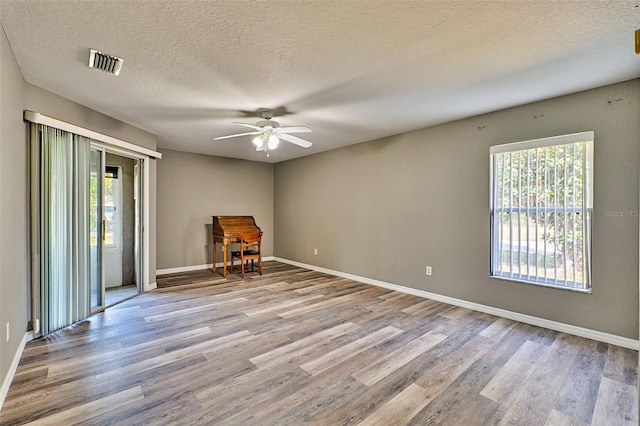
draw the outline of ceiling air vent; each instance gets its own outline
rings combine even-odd
[[[118,76],[122,67],[123,59],[103,53],[90,48],[89,67],[94,68]]]

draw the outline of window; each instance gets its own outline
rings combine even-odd
[[[118,179],[122,172],[120,166],[106,166],[104,183],[105,189],[105,237],[105,248],[118,250],[120,243],[122,214],[121,209],[121,197],[122,179]]]
[[[535,284],[589,292],[591,288],[590,271],[590,254],[593,171],[593,131],[496,146],[490,147],[491,183],[490,199],[491,219],[491,275],[495,277]]]

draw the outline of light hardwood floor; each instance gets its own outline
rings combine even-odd
[[[87,425],[133,424],[174,425],[386,425],[590,425],[637,425],[637,352],[327,275],[274,262],[266,262],[263,277],[251,272],[244,280],[233,274],[226,279],[207,270],[159,277],[159,290],[132,298],[81,323],[28,343],[0,415],[0,424]]]
[[[109,307],[115,304],[132,297],[138,294],[138,290],[136,285],[125,285],[127,286],[122,286],[107,288],[105,292],[105,306]]]

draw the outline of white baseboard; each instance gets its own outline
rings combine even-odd
[[[148,285],[148,290],[152,290],[157,289],[157,282],[153,282]]]
[[[12,362],[0,388],[0,412],[8,392],[14,377],[20,360],[27,342],[33,339],[34,337],[32,332],[26,332],[13,358]]]
[[[390,283],[315,266],[277,257],[273,257],[276,261],[352,280],[433,300],[517,321],[602,342],[638,351],[640,347],[638,340],[628,338],[598,331],[563,323],[502,309],[464,300]]]
[[[209,269],[213,268],[213,263],[209,264],[205,264],[188,266],[180,267],[173,268],[161,269],[156,270],[156,276],[160,275],[173,274],[178,273],[198,270]],[[263,262],[275,260],[274,256],[267,256],[262,258]],[[223,262],[217,262],[215,267],[223,267]],[[230,262],[227,262],[227,265],[230,265]]]

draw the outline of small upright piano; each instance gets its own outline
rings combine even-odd
[[[216,273],[217,242],[222,244],[223,258],[223,276],[226,277],[227,267],[227,245],[240,242],[240,235],[243,233],[260,233],[262,236],[262,232],[255,222],[253,216],[212,216],[213,222],[213,247],[212,251],[213,263],[213,272]]]

